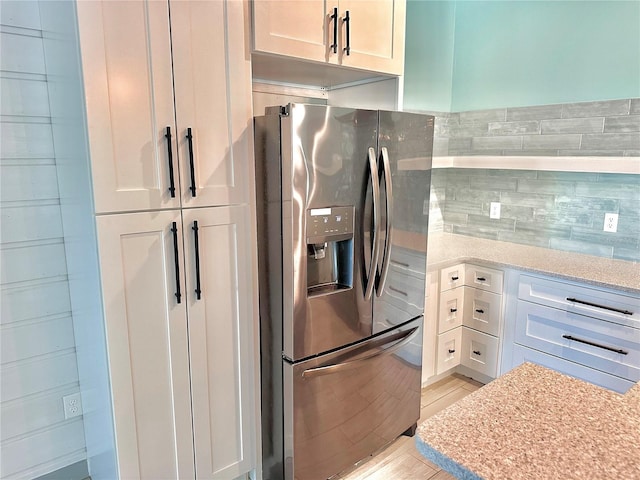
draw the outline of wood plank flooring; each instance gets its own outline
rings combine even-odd
[[[455,478],[427,460],[415,449],[415,438],[402,436],[388,446],[361,462],[357,467],[334,478],[344,480],[450,480]],[[481,387],[482,384],[466,377],[456,374],[450,376],[423,389],[421,397],[421,415],[419,420],[420,424],[426,419]]]

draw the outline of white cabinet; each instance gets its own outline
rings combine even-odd
[[[237,2],[171,2],[171,20],[167,2],[78,2],[79,28],[96,212],[104,213],[240,203],[245,197],[242,180],[247,172],[237,151],[247,127],[244,103],[248,102],[244,84],[237,82],[247,68],[242,43],[227,37],[227,23],[243,26],[242,5]]]
[[[274,0],[253,0],[253,13],[254,49],[257,52],[281,55],[310,61],[326,63],[388,74],[399,75],[403,73],[406,0],[337,0],[330,2],[311,0],[303,2]]]
[[[439,375],[459,365],[461,360],[462,334],[462,328],[456,328],[438,335],[437,348],[437,363],[436,374]]]

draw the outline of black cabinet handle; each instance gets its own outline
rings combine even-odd
[[[175,272],[176,282],[176,291],[175,295],[178,303],[180,305],[181,301],[180,278],[179,265],[178,237],[177,236],[177,226],[176,222],[172,222],[172,226],[171,231],[173,233],[174,247]]]
[[[187,134],[186,137],[188,141],[189,156],[190,168],[190,176],[191,184],[190,188],[192,197],[196,197],[196,193],[195,174],[194,165],[193,144],[193,140],[192,129],[190,126],[187,130]]]
[[[200,300],[202,291],[201,291],[200,268],[199,249],[198,222],[194,220],[192,228],[194,232],[195,259],[196,275],[196,287],[195,291],[197,300]]]
[[[486,279],[485,277],[477,277],[477,281],[483,282],[487,280]]]
[[[627,315],[633,315],[633,312],[626,310],[616,308],[597,304],[581,300],[574,298],[566,298],[566,300],[572,302],[603,309],[620,313]]]
[[[476,313],[483,314],[484,312],[484,310],[480,309],[476,309],[476,311],[475,309]]]
[[[455,353],[455,349],[448,349],[448,353],[451,354]]]
[[[343,49],[347,56],[351,55],[350,54],[350,12],[347,10],[345,14],[344,22],[346,27],[346,45],[344,49]]]
[[[172,142],[171,127],[167,125],[166,130],[165,137],[167,140],[168,159],[170,184],[169,188],[170,196],[175,199],[175,188],[173,167],[172,146]]]
[[[333,23],[333,42],[330,47],[333,51],[334,54],[337,54],[338,43],[337,39],[338,27],[338,8],[334,6],[333,13],[330,17],[332,19]]]
[[[626,350],[618,349],[586,340],[574,337],[570,335],[562,335],[563,338],[592,346],[610,351],[624,355],[627,355],[628,353]]]
[[[457,312],[457,308],[450,308],[450,312],[453,313]]]
[[[457,276],[452,276],[451,279],[452,281],[456,281],[460,278]]]
[[[478,350],[473,350],[473,353],[478,356],[481,356],[481,352]]]

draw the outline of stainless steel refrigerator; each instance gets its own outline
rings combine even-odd
[[[430,178],[434,120],[432,116],[397,112],[339,108],[316,105],[292,104],[267,109],[265,116],[255,117],[258,242],[260,293],[263,478],[309,480],[328,478],[348,468],[402,434],[413,435],[420,412],[421,363]]]

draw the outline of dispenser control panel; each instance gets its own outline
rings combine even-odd
[[[351,238],[353,231],[353,223],[354,207],[329,207],[323,208],[311,209],[307,211],[307,239],[311,243],[316,239],[320,240],[322,238],[339,236],[345,238]]]

